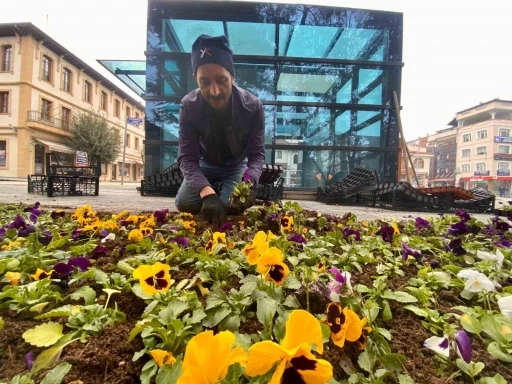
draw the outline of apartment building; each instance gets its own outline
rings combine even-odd
[[[427,152],[432,154],[429,173],[429,187],[451,186],[455,186],[456,180],[456,168],[457,146],[457,129],[453,126],[437,131],[435,134],[426,136],[426,142]]]
[[[457,113],[453,122],[457,127],[457,185],[468,189],[479,187],[486,189],[496,194],[503,193],[510,195],[512,178],[511,173],[512,151],[512,101],[494,99]]]
[[[68,145],[67,140],[71,137],[70,128],[71,115],[75,111],[84,111],[90,109],[101,110],[107,112],[109,123],[117,129],[123,138],[126,117],[144,117],[144,106],[31,23],[0,24],[0,177],[25,177],[29,174],[45,174],[45,153],[54,152],[60,164],[74,165],[76,154]],[[122,152],[113,164],[102,164],[102,180],[118,180],[124,170],[125,180],[139,181],[142,176],[143,168],[143,159],[144,125],[138,126],[128,125],[125,168],[121,170]]]
[[[413,186],[421,188],[429,186],[429,181],[431,165],[434,155],[434,154],[428,151],[427,144],[427,137],[411,141],[406,143],[407,145],[418,181],[417,183],[409,163],[409,167],[408,169],[410,178]],[[407,181],[407,174],[403,161],[401,161],[401,181]]]

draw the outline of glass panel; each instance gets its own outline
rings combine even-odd
[[[339,29],[336,27],[328,27],[305,25],[280,25],[279,55],[282,56],[319,58],[324,57],[332,41]]]
[[[162,145],[146,144],[145,149],[144,175],[154,175],[160,172],[174,163],[176,163],[178,158],[178,146],[170,145]]]
[[[242,22],[227,22],[227,28],[229,36],[230,46],[234,54],[243,55],[259,55],[274,56],[275,52],[275,24],[252,23]]]
[[[382,61],[385,56],[389,42],[389,31],[383,31],[372,29],[349,28],[345,28],[327,57],[335,59],[357,60]]]
[[[167,20],[163,22],[166,34],[166,39],[165,50],[173,52],[173,51],[190,52],[194,42],[202,33],[211,36],[217,36],[224,35],[224,30],[223,23],[219,21],[191,20]],[[179,44],[177,48],[171,43],[171,38],[167,34],[175,35]]]
[[[146,140],[154,140],[177,141],[179,136],[179,104],[162,101],[146,101]]]

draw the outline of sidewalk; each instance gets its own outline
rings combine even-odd
[[[74,209],[79,206],[89,204],[99,211],[118,212],[127,209],[133,212],[150,212],[160,209],[169,209],[176,212],[174,198],[156,197],[144,197],[135,189],[138,183],[129,182],[122,185],[115,182],[101,182],[99,196],[72,197],[48,197],[43,195],[27,194],[27,181],[0,181],[0,203],[15,203],[32,204],[38,201],[46,208]],[[417,217],[429,217],[436,216],[436,213],[397,211],[385,210],[376,208],[333,206],[314,201],[298,201],[304,209],[313,210],[321,213],[343,216],[347,211],[355,214],[361,219],[369,220],[380,219],[402,219],[410,216]],[[484,222],[494,217],[488,214],[471,214]],[[506,204],[507,198],[496,198]],[[502,206],[497,202],[496,207]]]

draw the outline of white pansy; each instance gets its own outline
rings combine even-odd
[[[424,347],[425,347],[439,354],[448,358],[449,357],[450,345],[449,340],[447,336],[441,337],[436,336],[432,336],[424,341]]]
[[[512,295],[504,297],[498,299],[498,305],[502,314],[508,317],[512,317]]]
[[[487,252],[479,251],[478,251],[476,256],[481,260],[486,261],[492,261],[497,265],[498,269],[501,269],[504,260],[504,256],[500,250],[496,248],[496,254],[492,254]]]
[[[484,290],[489,291],[495,291],[495,287],[492,281],[484,274],[474,270],[466,269],[460,271],[456,276],[460,278],[466,280],[464,290],[472,293],[480,292]]]
[[[380,275],[385,273],[385,268],[383,264],[381,263],[380,262],[376,268],[376,273]]]
[[[111,241],[115,240],[116,239],[116,235],[113,233],[111,233],[106,236],[106,237],[101,240],[102,243],[106,243],[105,242],[110,240]]]

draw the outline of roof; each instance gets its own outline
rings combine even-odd
[[[512,101],[508,100],[502,100],[498,98],[496,98],[491,100],[474,106],[458,112],[456,113],[462,113],[473,109],[480,106],[489,104],[495,102],[510,103],[508,104],[512,105]]]
[[[103,86],[112,91],[115,91],[117,95],[127,100],[134,105],[139,107],[144,112],[144,107],[141,102],[140,102],[131,96],[86,63],[33,24],[29,22],[22,22],[20,23],[0,23],[0,37],[7,37],[19,35],[26,36],[31,35],[38,41],[43,41],[44,46],[63,58],[72,65],[81,70],[90,77],[96,81],[100,81]]]

